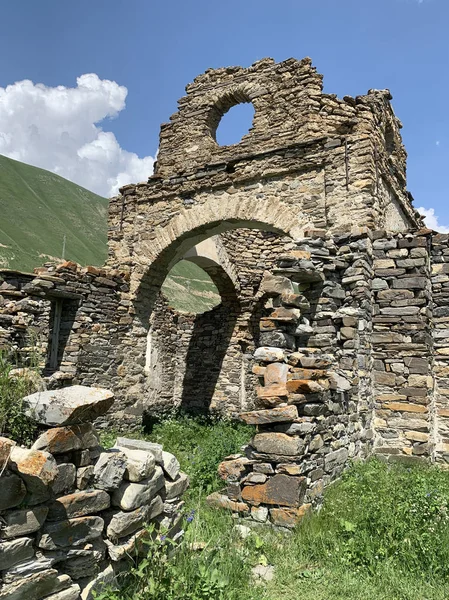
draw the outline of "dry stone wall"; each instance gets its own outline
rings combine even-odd
[[[182,535],[182,495],[188,487],[188,477],[182,473],[175,457],[157,444],[126,438],[118,438],[113,448],[106,450],[101,447],[98,433],[89,421],[109,410],[114,399],[112,394],[105,390],[74,386],[62,390],[39,392],[26,398],[30,412],[43,426],[42,432],[31,448],[18,447],[11,439],[0,438],[1,493],[0,498],[0,598],[11,600],[42,600],[91,600],[101,587],[115,582],[120,573],[128,569],[131,561],[147,551],[144,541],[161,530],[174,539]],[[153,524],[154,532],[146,527]]]

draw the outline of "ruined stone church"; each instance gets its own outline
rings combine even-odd
[[[247,68],[236,67],[208,70],[188,85],[177,112],[161,128],[159,153],[154,173],[146,182],[127,185],[109,203],[109,256],[105,267],[82,267],[70,262],[35,269],[35,274],[1,271],[0,343],[25,357],[32,346],[38,351],[50,387],[76,383],[111,388],[117,400],[103,424],[134,425],[144,418],[181,410],[239,417],[258,428],[244,461],[223,463],[222,470],[235,475],[225,503],[270,505],[269,483],[277,479],[276,489],[310,503],[352,458],[382,453],[388,460],[449,462],[449,236],[425,229],[406,186],[406,154],[388,90],[373,90],[356,98],[323,93],[322,77],[307,59],[278,62],[266,58]],[[181,259],[194,261],[210,275],[221,296],[220,306],[194,316],[175,311],[161,294],[161,286],[172,267]],[[256,112],[251,128],[237,145],[219,146],[215,133],[223,115],[236,104],[251,102]]]

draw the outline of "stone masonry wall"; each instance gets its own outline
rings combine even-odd
[[[107,451],[101,447],[98,434],[90,422],[83,421],[78,410],[77,417],[62,419],[65,423],[58,426],[47,425],[30,449],[17,446],[12,440],[0,437],[0,599],[21,600],[25,598],[53,600],[93,600],[95,592],[99,593],[104,585],[113,584],[120,573],[127,570],[134,559],[148,551],[143,541],[161,531],[174,539],[182,535],[182,495],[188,486],[188,477],[180,471],[178,461],[158,444],[118,437],[113,448]],[[102,391],[76,386],[65,389],[75,398],[99,396]],[[43,405],[52,392],[42,392],[38,401]],[[103,399],[110,399],[113,395],[103,392]],[[153,534],[146,527],[152,524],[155,528]],[[64,405],[61,413],[71,412]]]

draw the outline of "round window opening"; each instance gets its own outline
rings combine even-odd
[[[224,114],[219,123],[216,132],[216,141],[221,146],[235,145],[240,142],[243,136],[247,134],[252,126],[255,111],[251,102],[237,104],[229,109],[230,110]]]

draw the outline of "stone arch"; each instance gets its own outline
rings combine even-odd
[[[221,196],[212,197],[205,203],[182,208],[176,216],[164,227],[159,229],[156,235],[150,241],[144,240],[134,246],[134,255],[137,260],[131,276],[131,289],[137,300],[142,293],[151,295],[158,291],[171,267],[177,262],[194,246],[206,239],[232,229],[243,228],[252,228],[271,231],[295,238],[301,237],[303,231],[311,225],[309,219],[298,212],[297,208],[278,202],[253,197],[236,199],[233,194],[225,193]]]

